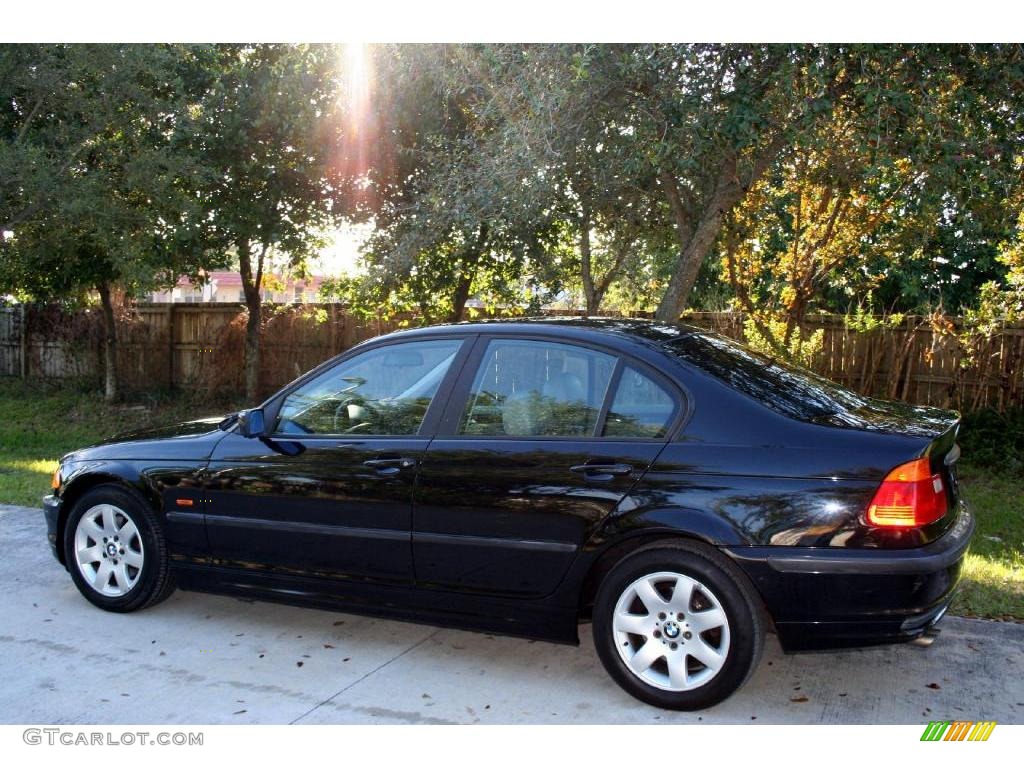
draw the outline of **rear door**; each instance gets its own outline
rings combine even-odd
[[[438,433],[425,454],[417,481],[413,519],[413,551],[417,582],[425,586],[534,597],[552,593],[598,522],[612,511],[661,450],[683,407],[679,392],[653,370],[601,348],[540,338],[481,335],[454,389]]]

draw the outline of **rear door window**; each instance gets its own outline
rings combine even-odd
[[[628,362],[624,367],[613,399],[609,409],[602,434],[606,437],[627,437],[664,438],[676,414],[677,402],[664,387],[649,376]]]
[[[469,394],[458,434],[488,436],[542,437],[594,436],[617,358],[589,348],[567,344],[524,339],[495,339],[488,343]]]

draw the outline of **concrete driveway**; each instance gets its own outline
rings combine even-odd
[[[180,591],[158,607],[132,615],[107,614],[85,602],[49,551],[41,511],[0,505],[0,590],[0,722],[77,724],[274,723],[861,723],[906,724],[942,719],[994,719],[1001,723],[1024,723],[1024,625],[946,618],[941,636],[930,649],[901,646],[823,654],[784,656],[771,635],[759,670],[740,692],[715,708],[698,713],[670,713],[640,704],[619,690],[606,675],[594,651],[587,627],[581,628],[582,645],[577,648]]]

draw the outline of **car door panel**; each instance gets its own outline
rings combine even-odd
[[[622,358],[603,349],[558,341],[490,336],[481,334],[452,392],[437,435],[428,448],[417,479],[413,517],[413,550],[417,583],[431,587],[469,590],[536,598],[553,592],[600,521],[612,512],[664,447],[668,430],[654,431],[629,414],[629,403],[617,396],[625,383]],[[680,412],[679,402],[670,399],[666,425]],[[607,426],[614,427],[614,436],[597,437]],[[615,392],[615,422],[608,418]]]
[[[425,437],[345,440],[333,438],[308,438],[303,440],[249,439],[233,434],[221,442],[208,467],[206,520],[210,547],[215,559],[234,566],[281,569],[335,577],[345,576],[407,581],[412,577],[409,551],[412,492],[416,468],[428,442]],[[366,466],[370,462],[383,462],[385,466]],[[406,467],[398,466],[401,460],[411,463]]]
[[[554,591],[594,529],[613,510],[665,445],[661,443],[641,442],[608,443],[591,441],[435,438],[426,453],[417,482],[414,512],[414,550],[417,582],[427,585],[538,597]],[[585,464],[630,466],[627,474],[605,477],[572,470]]]
[[[411,583],[413,579],[411,548],[412,495],[417,472],[448,391],[468,351],[467,335],[372,346],[298,383],[277,405],[267,406],[270,436],[246,437],[234,430],[218,444],[207,468],[204,511],[211,554],[216,564],[332,578]]]

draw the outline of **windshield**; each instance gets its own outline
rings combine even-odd
[[[829,380],[803,368],[758,353],[728,338],[709,332],[695,332],[666,343],[663,348],[671,354],[727,383],[734,388],[785,415],[807,421],[816,421],[825,418],[836,421],[855,421],[853,413],[871,405],[868,399],[847,390]]]

